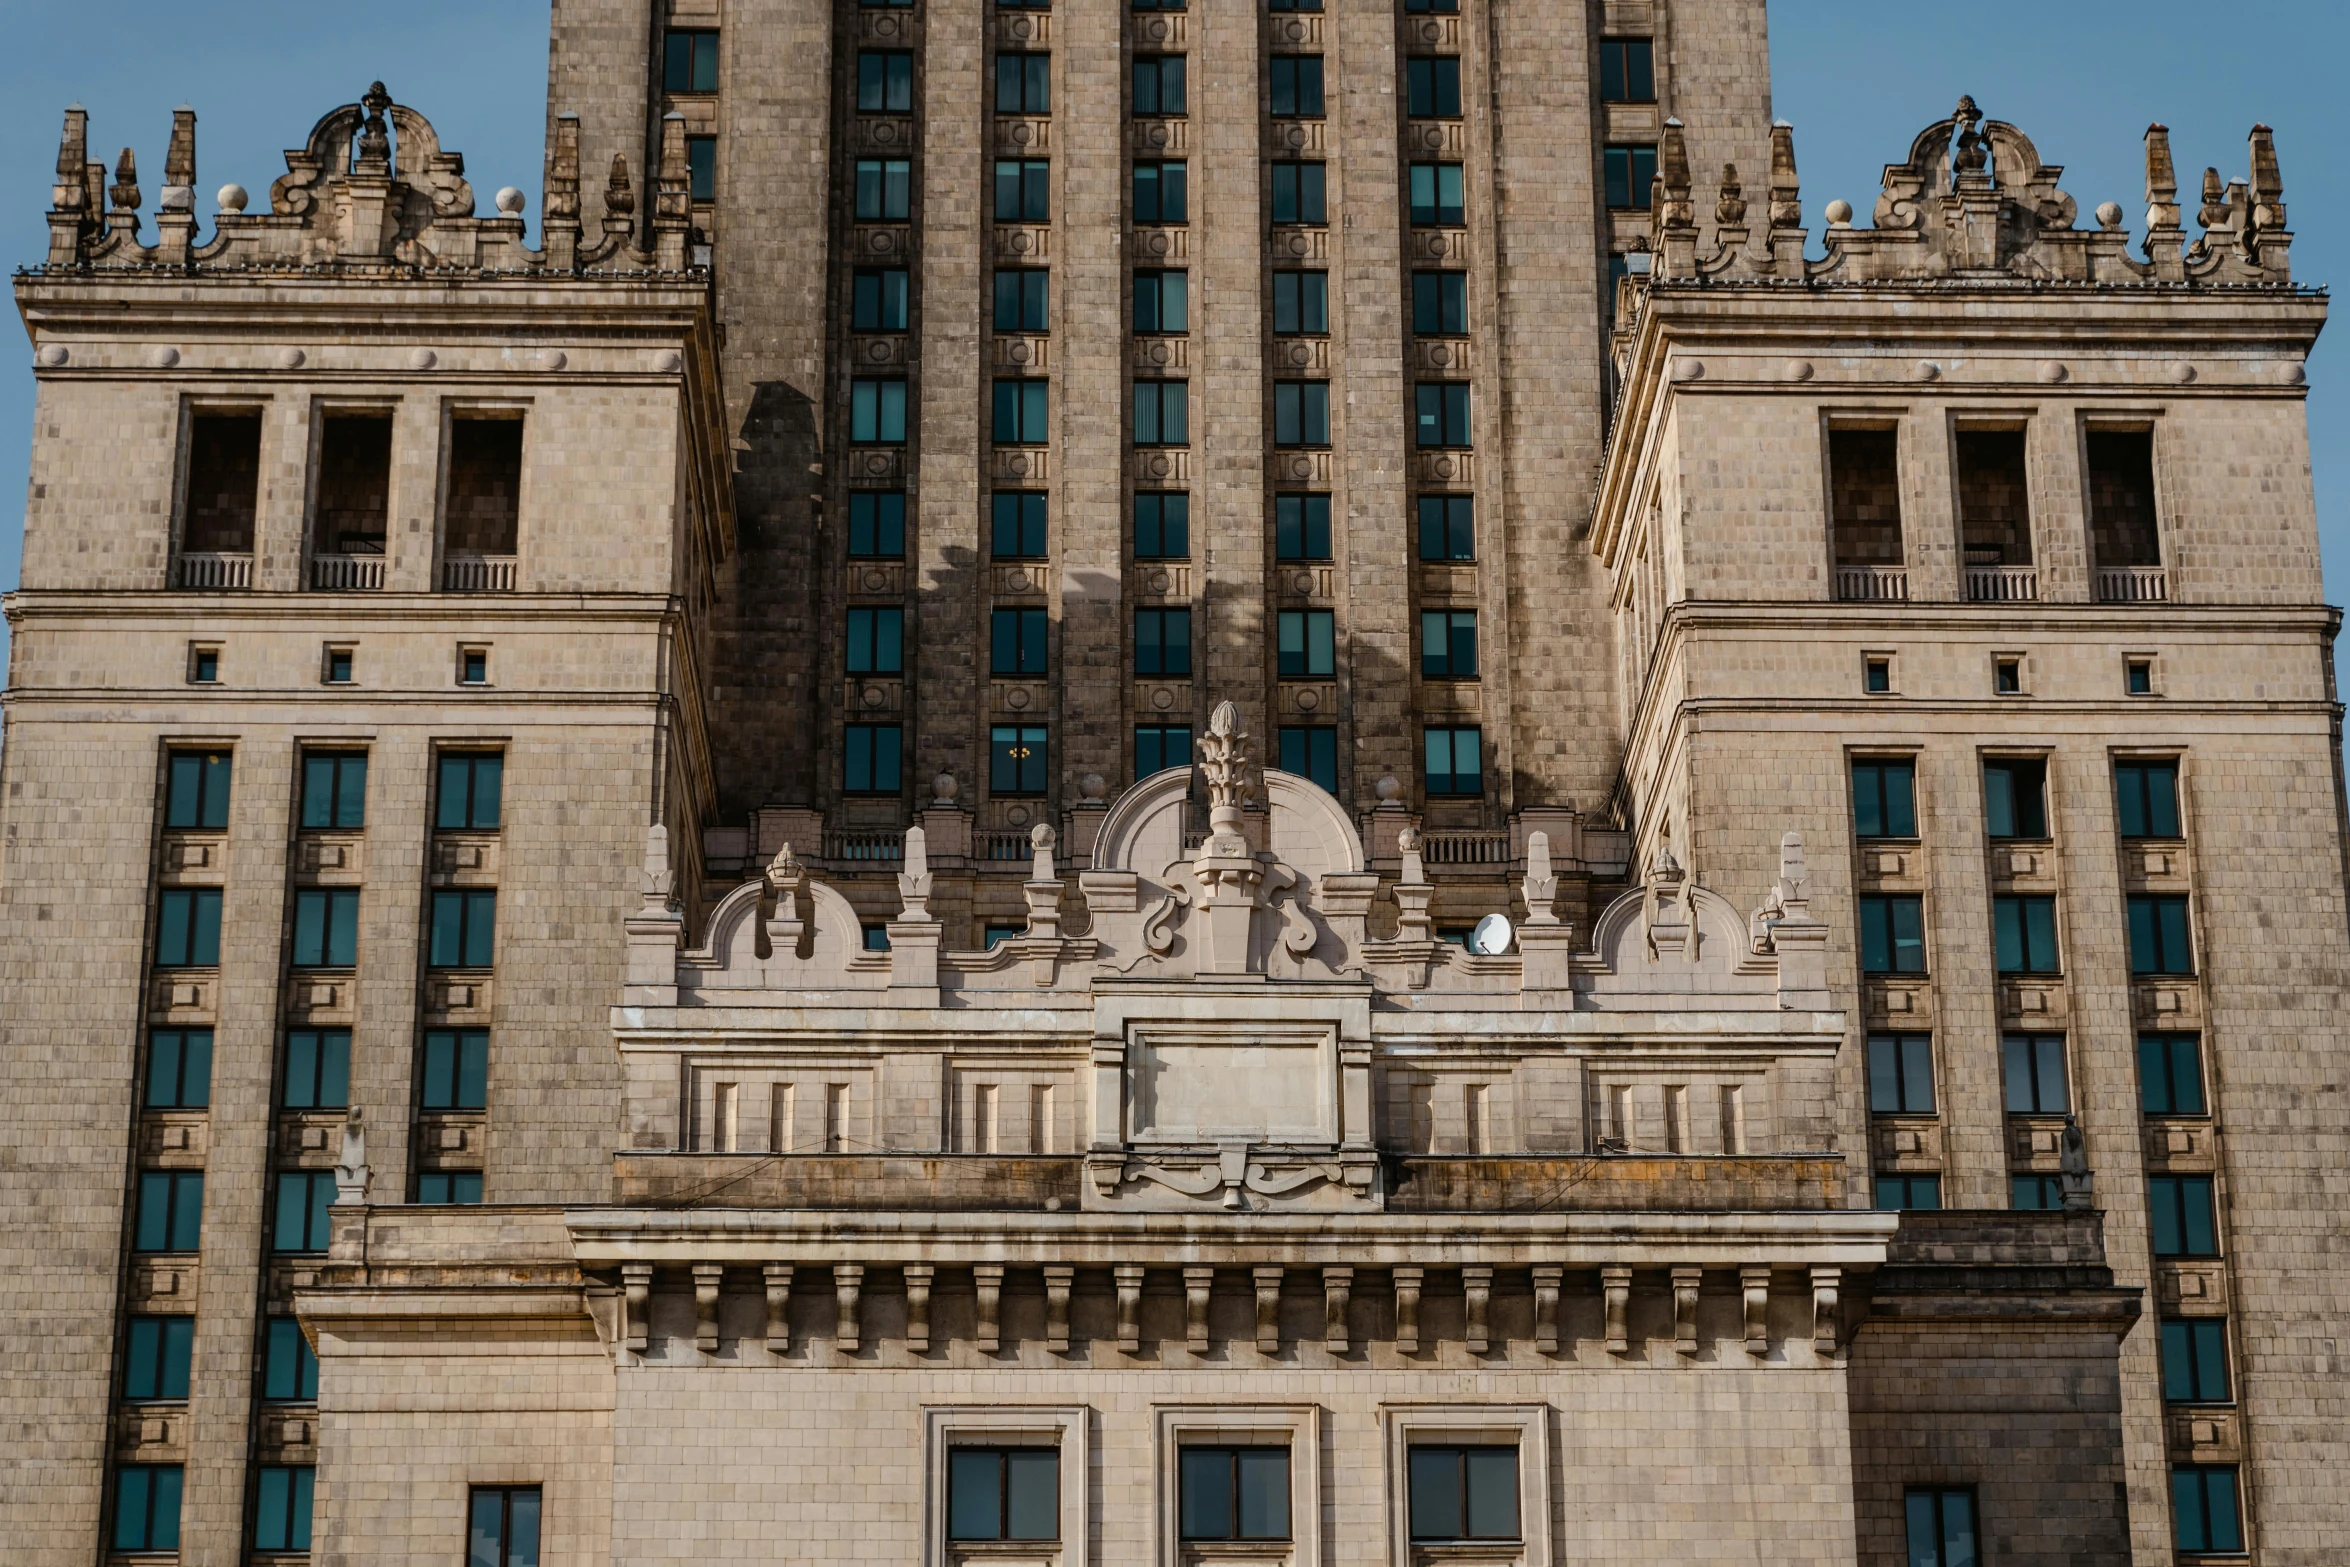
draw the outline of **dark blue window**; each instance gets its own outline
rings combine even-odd
[[[180,1507],[183,1470],[179,1465],[132,1465],[123,1467],[117,1479],[112,1547],[116,1551],[177,1551],[180,1541]]]
[[[1425,789],[1430,796],[1468,797],[1482,794],[1481,730],[1474,727],[1429,727],[1424,729]]]
[[[150,1035],[146,1107],[150,1109],[199,1109],[208,1107],[213,1034],[211,1029],[158,1029]]]
[[[331,1235],[328,1210],[334,1202],[337,1189],[332,1171],[285,1172],[279,1176],[271,1245],[278,1253],[317,1253],[327,1251]]]
[[[1044,608],[997,608],[991,614],[991,674],[1001,677],[1036,676],[1047,673],[1049,624],[1047,612]]]
[[[2233,1466],[2175,1466],[2171,1472],[2176,1546],[2181,1552],[2236,1553],[2244,1550],[2238,1498],[2238,1470]]]
[[[2178,763],[2174,760],[2152,761],[2119,761],[2115,763],[2118,827],[2124,838],[2178,838],[2181,834],[2177,797]]]
[[[1993,900],[1996,969],[2001,974],[2052,974],[2060,972],[2053,897],[2043,896],[1997,896]]]
[[[2143,1113],[2151,1115],[2204,1115],[2207,1105],[2202,1074],[2199,1037],[2191,1034],[2165,1035],[2140,1035],[2138,1046]]]
[[[261,1466],[257,1472],[254,1524],[254,1544],[257,1551],[304,1552],[311,1546],[314,1469],[306,1466]]]
[[[2213,1182],[2210,1176],[2166,1176],[2149,1177],[2150,1215],[2154,1254],[2158,1257],[2213,1257],[2219,1255],[2213,1199]]]
[[[1914,759],[1854,759],[1852,770],[1855,835],[1862,839],[1917,837],[1914,801]]]
[[[500,827],[503,757],[495,753],[443,753],[439,759],[438,799],[435,827],[444,830],[493,830]]]
[[[351,1035],[348,1029],[296,1030],[288,1032],[282,1105],[289,1110],[330,1110],[347,1108]]]
[[[998,559],[1040,559],[1047,555],[1048,498],[1044,493],[997,491],[991,496],[991,554]]]
[[[1142,609],[1135,612],[1135,672],[1138,677],[1188,677],[1191,672],[1191,617],[1188,609]]]
[[[156,958],[158,966],[167,968],[216,966],[218,962],[223,891],[217,888],[167,889],[160,894]]]
[[[1338,787],[1336,747],[1337,730],[1326,726],[1283,726],[1278,729],[1279,765],[1282,770],[1308,779],[1325,790],[1334,793]]]
[[[1326,167],[1319,161],[1281,161],[1272,163],[1270,171],[1271,220],[1275,224],[1321,225],[1327,223]]]
[[[364,826],[367,770],[367,756],[363,753],[336,753],[306,752],[303,758],[303,777],[301,827],[312,829],[355,829]]]
[[[487,1030],[428,1030],[424,1037],[421,1106],[427,1110],[480,1110],[486,1108],[486,1083],[489,1036]]]
[[[1862,973],[1867,974],[1923,974],[1926,970],[1922,930],[1922,901],[1917,896],[1869,896],[1858,899]]]
[[[353,888],[303,888],[296,891],[292,962],[295,967],[349,967],[355,965],[360,890]]]
[[[1048,747],[1047,730],[1042,726],[995,725],[991,727],[990,750],[990,793],[998,796],[1043,794],[1047,786]]]
[[[1322,561],[1332,559],[1330,523],[1330,496],[1320,494],[1282,494],[1275,497],[1275,554],[1277,559],[1287,561]]]
[[[190,1315],[134,1317],[130,1320],[126,1342],[123,1395],[128,1401],[176,1401],[188,1398],[194,1320]]]
[[[2132,896],[2127,903],[2132,974],[2145,975],[2186,975],[2194,973],[2193,947],[2189,932],[2188,901],[2184,896]]]
[[[432,897],[429,966],[435,968],[487,968],[492,966],[497,893],[492,889],[436,890]]]
[[[312,1401],[317,1397],[318,1369],[315,1355],[295,1318],[274,1316],[267,1323],[262,1397],[276,1401]]]
[[[199,1250],[205,1176],[200,1172],[174,1171],[146,1171],[139,1175],[134,1250],[141,1253],[192,1252]]]
[[[905,549],[905,494],[901,491],[858,491],[849,496],[849,553],[852,557],[894,559],[903,557]]]
[[[1146,725],[1137,727],[1135,734],[1135,776],[1138,780],[1172,768],[1186,768],[1191,765],[1192,739],[1190,726]]]
[[[174,829],[213,830],[226,827],[230,795],[232,759],[228,752],[173,751],[169,754],[167,768],[166,827]]]
[[[848,724],[844,736],[844,791],[854,794],[895,794],[901,790],[902,729],[900,725]]]
[[[1417,498],[1417,513],[1420,559],[1432,561],[1467,561],[1476,559],[1473,498],[1468,496],[1423,495]]]
[[[1136,559],[1184,559],[1189,557],[1188,526],[1188,494],[1184,492],[1137,492],[1134,501]]]

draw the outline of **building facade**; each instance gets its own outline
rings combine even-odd
[[[0,1512],[30,1562],[863,1561],[2019,1563],[2332,1560],[2350,1385],[2337,1351],[2350,936],[2340,724],[2301,404],[2324,296],[2295,283],[2275,144],[2256,127],[2244,180],[2208,173],[2190,241],[2166,131],[2148,131],[2144,237],[2107,201],[2088,226],[2024,132],[1963,102],[1890,165],[1867,227],[1839,200],[1806,231],[1791,128],[1770,123],[1762,4],[1010,5],[558,0],[539,246],[512,187],[481,217],[461,158],[380,86],[322,118],[261,203],[230,185],[200,234],[193,113],[176,115],[150,241],[132,154],[109,176],[69,110],[44,261],[16,281],[41,388],[0,766],[10,1367]]]

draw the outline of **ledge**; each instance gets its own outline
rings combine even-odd
[[[1648,1157],[1588,1156],[1514,1157],[1410,1157],[1394,1160],[1387,1210],[1394,1213],[1488,1213],[1561,1211],[1700,1212],[1824,1211],[1841,1207],[1845,1160],[1838,1155]]]

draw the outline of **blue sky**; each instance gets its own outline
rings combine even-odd
[[[1849,199],[1865,220],[1883,165],[1904,155],[1913,134],[1971,92],[1987,114],[2022,126],[2087,215],[2109,198],[2142,223],[2142,132],[2151,120],[2168,124],[2188,205],[2203,167],[2244,174],[2246,131],[2257,120],[2276,127],[2301,280],[2328,284],[2343,275],[2350,210],[2350,124],[2338,70],[2350,53],[2350,7],[2333,0],[2244,0],[2216,12],[2206,0],[2088,0],[1953,7],[1892,0],[1771,0],[1775,112],[1795,124],[1807,222],[1817,233],[1828,200]],[[547,7],[536,0],[403,0],[397,5],[328,7],[274,0],[82,0],[71,6],[28,6],[10,18],[10,47],[0,55],[0,255],[12,267],[41,259],[61,110],[77,100],[91,111],[92,153],[134,146],[151,212],[173,108],[185,101],[199,112],[199,212],[209,216],[220,183],[243,183],[259,202],[316,117],[378,79],[436,123],[443,146],[462,151],[484,211],[502,184],[526,190],[535,235],[543,154]],[[2316,482],[2331,599],[2341,601],[2350,583],[2350,399],[2335,325],[2309,367]],[[29,350],[21,335],[0,356],[0,496],[23,496],[33,400]],[[0,529],[0,588],[17,582],[22,513],[14,500]]]

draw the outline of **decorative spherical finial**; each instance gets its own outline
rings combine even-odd
[[[2103,229],[2112,230],[2120,228],[2123,220],[2123,210],[2118,203],[2107,201],[2099,205],[2095,210],[2095,216]]]
[[[1382,804],[1391,804],[1397,802],[1401,794],[1401,784],[1395,776],[1389,774],[1381,777],[1374,786],[1376,796]]]
[[[216,198],[219,209],[223,213],[242,214],[250,199],[245,188],[235,183],[228,183],[219,188]]]
[[[1829,202],[1825,209],[1825,216],[1831,227],[1845,227],[1850,225],[1853,215],[1853,207],[1849,202],[1839,198]]]
[[[1099,802],[1105,797],[1107,785],[1102,774],[1089,772],[1080,778],[1080,790],[1082,798],[1089,802]]]
[[[502,214],[509,216],[518,216],[524,211],[526,200],[524,192],[514,186],[506,186],[498,190],[495,199],[496,208]]]
[[[959,787],[955,776],[950,772],[942,772],[934,778],[934,806],[952,806]]]

